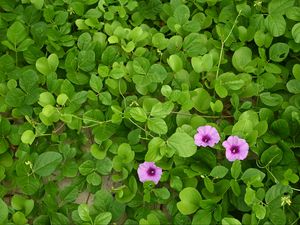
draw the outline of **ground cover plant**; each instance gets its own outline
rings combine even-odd
[[[299,177],[300,117],[300,0],[148,0],[0,0],[0,224],[69,225],[136,224],[149,225],[168,224],[177,225],[186,224],[199,225],[220,224],[225,225],[252,224],[271,225],[298,224],[300,213]]]

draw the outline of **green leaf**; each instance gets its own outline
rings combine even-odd
[[[212,218],[212,214],[211,210],[206,210],[200,209],[194,216],[192,221],[192,225],[210,225],[211,223]]]
[[[234,218],[224,217],[226,218],[223,218],[221,223],[223,224],[221,225],[234,225],[232,224],[237,225],[242,225],[240,221]]]
[[[227,96],[228,95],[228,91],[227,90],[224,86],[219,83],[216,82],[215,84],[215,88],[214,86],[216,92],[220,98],[223,98]]]
[[[56,102],[54,96],[53,97],[52,93],[48,92],[44,92],[40,94],[39,98],[39,102],[38,102],[41,106],[46,107],[44,106],[51,105],[51,106],[55,105]]]
[[[271,124],[271,128],[274,132],[276,134],[283,138],[287,138],[290,134],[289,124],[287,120],[283,119],[279,119],[275,121]]]
[[[267,204],[268,204],[277,199],[280,198],[286,194],[291,194],[293,192],[290,186],[285,186],[279,183],[279,184],[274,185],[268,189],[265,196],[265,200]]]
[[[183,46],[183,50],[186,52],[187,56],[192,57],[203,55],[206,53],[207,53],[207,39],[206,35],[202,34],[195,33],[191,33],[184,38]]]
[[[109,175],[112,169],[112,162],[109,158],[105,158],[102,160],[98,160],[96,164],[96,171],[102,175]],[[128,153],[131,154],[132,154],[132,152]]]
[[[218,100],[217,99],[215,103],[211,102],[210,101],[210,106],[213,112],[218,112],[218,113],[222,112],[224,106],[223,105],[222,101]]]
[[[95,168],[95,165],[93,161],[91,160],[87,160],[85,161],[80,165],[78,169],[79,169],[80,174],[84,175],[85,176],[93,172]]]
[[[23,91],[18,88],[14,88],[10,90],[6,93],[5,100],[6,104],[7,104],[12,107],[20,107],[25,104],[24,103],[25,95]]]
[[[185,133],[179,132],[177,132],[172,135],[171,135],[167,141],[167,145],[172,149],[181,157],[189,157],[195,154],[197,149],[196,145],[194,144],[194,140],[192,137]]]
[[[23,196],[18,195],[14,195],[11,200],[11,204],[14,209],[17,210],[22,210],[24,201],[25,201],[25,198],[21,197]]]
[[[279,207],[278,208],[274,208],[271,210],[270,211],[269,218],[271,222],[275,225],[279,225],[286,224],[286,219],[287,221],[286,215],[283,210]]]
[[[158,48],[158,49],[162,50],[166,48],[167,48],[168,44],[168,40],[165,37],[163,33],[157,33],[152,36],[152,40],[153,46]]]
[[[192,57],[191,61],[192,65],[193,68],[196,73],[200,73],[206,71],[210,71],[212,69],[213,65],[213,58],[212,54],[208,53],[203,56]]]
[[[286,22],[283,16],[279,14],[271,14],[273,15],[268,15],[265,20],[265,25],[266,27],[272,35],[274,37],[278,37],[284,34],[286,29]]]
[[[26,51],[29,47],[30,46],[34,44],[34,41],[32,39],[28,38],[26,39],[20,43],[20,44],[17,48],[16,50],[19,52],[21,52]]]
[[[34,173],[35,173],[41,176],[48,176],[55,171],[56,167],[61,163],[62,159],[62,158],[61,154],[56,152],[48,151],[49,152],[45,152],[39,155],[34,164],[33,169]]]
[[[250,48],[246,47],[242,47],[235,51],[232,57],[232,63],[235,68],[239,71],[242,72],[247,71],[246,69],[248,64],[252,61],[252,52]]]
[[[111,105],[112,103],[112,97],[110,93],[111,92],[104,91],[106,92],[103,92],[99,93],[99,100],[103,103],[101,104],[107,105]]]
[[[108,225],[110,222],[112,218],[112,216],[111,212],[105,212],[98,214],[95,219],[94,221],[94,225]]]
[[[134,107],[130,109],[130,113],[131,117],[135,119],[137,121],[142,122],[146,122],[147,120],[147,115],[144,109],[140,107]]]
[[[118,151],[118,157],[120,157],[122,161],[122,162],[126,163],[130,163],[134,158],[135,154],[133,150],[132,152],[131,146],[127,143],[123,143],[119,146]]]
[[[8,215],[8,208],[5,202],[1,199],[0,200],[0,223],[3,224],[7,221]]]
[[[8,28],[7,33],[7,37],[10,42],[15,46],[22,42],[27,36],[27,34],[26,30],[24,26],[21,22],[17,21],[16,21]]]
[[[300,23],[298,23],[294,25],[292,29],[292,35],[296,43],[300,43]]]
[[[175,55],[171,55],[167,60],[168,63],[171,68],[174,72],[177,72],[181,70],[182,68],[183,70],[183,63],[180,57],[179,56],[174,54]]]
[[[149,129],[155,133],[160,134],[158,135],[165,134],[166,134],[168,130],[168,127],[166,123],[163,119],[159,118],[149,118],[147,121],[147,125]]]
[[[214,184],[209,177],[206,177],[202,180],[204,180],[204,183],[207,190],[211,193],[215,192],[214,191]]]
[[[161,83],[167,78],[167,74],[168,75],[166,70],[162,65],[158,64],[153,64],[149,69],[147,75],[150,79],[153,82],[157,83]]]
[[[200,202],[202,199],[200,194],[195,188],[191,187],[186,187],[188,188],[184,188],[179,194],[179,197],[181,201],[178,202],[177,205],[178,210],[184,215],[189,215],[195,212],[200,206]]]
[[[28,220],[27,220],[25,216],[22,212],[18,211],[19,212],[15,212],[12,217],[13,220],[15,224],[20,225],[26,224]]]
[[[89,208],[87,204],[80,204],[78,207],[78,214],[81,219],[82,220],[86,222],[91,221],[91,218],[89,214]]]
[[[176,190],[177,191],[181,191],[183,186],[183,183],[179,176],[171,176],[170,183],[170,187]]]
[[[201,88],[196,88],[191,94],[191,99],[194,105],[194,108],[198,111],[202,113],[206,113],[207,111],[210,107],[211,97],[210,95],[205,89]]]
[[[25,71],[20,78],[19,82],[20,86],[24,91],[28,92],[32,91],[31,90],[38,82],[39,77],[35,71],[30,69]]]
[[[96,173],[97,172],[92,172],[92,173],[87,175],[86,179],[87,183],[93,185],[93,186],[97,186],[101,184],[101,176]]]
[[[258,204],[255,204],[252,208],[257,218],[260,220],[264,219],[266,215],[266,207],[262,205]]]
[[[156,197],[158,197],[160,199],[166,200],[170,198],[170,193],[166,187],[161,187],[163,188],[159,188],[153,189],[153,191]]]
[[[92,74],[90,79],[89,84],[93,91],[97,92],[98,93],[100,92],[103,86],[102,81],[102,79],[98,76],[97,76],[94,74]]]
[[[165,144],[164,140],[158,137],[154,137],[153,140],[152,138],[148,144],[148,150],[145,156],[145,161],[151,162],[156,162],[162,158],[163,157],[160,152],[160,148],[163,146],[165,146]]]
[[[235,160],[232,165],[231,168],[231,176],[235,179],[237,179],[239,176],[241,172],[241,161],[239,160]]]
[[[294,4],[295,0],[272,0],[268,5],[268,10],[269,14],[282,14],[280,15],[287,13],[290,7],[291,8]]]
[[[178,6],[177,6],[174,11],[174,16],[180,25],[181,25],[185,24],[188,20],[190,16],[190,11],[188,7],[186,5],[182,4]]]
[[[0,137],[0,154],[4,153],[5,152],[9,149],[9,145],[6,139],[2,137],[1,139]]]
[[[231,179],[230,182],[230,186],[234,195],[238,197],[238,195],[239,197],[241,193],[241,189],[239,184],[238,181],[237,181],[233,179]]]
[[[293,74],[296,80],[300,80],[300,64],[294,64],[292,71]]]
[[[228,169],[226,167],[222,166],[217,166],[215,167],[214,167],[210,174],[210,176],[214,177],[215,178],[222,178],[228,173]]]
[[[249,187],[248,188],[247,186],[246,191],[244,198],[245,203],[249,206],[252,206],[254,202],[255,203],[257,201],[256,196],[256,192],[252,189]]]
[[[57,104],[62,105],[62,106],[66,104],[67,100],[69,99],[67,95],[63,93],[58,95],[56,100],[57,102]]]
[[[172,102],[168,101],[169,102],[165,102],[163,103],[159,102],[153,106],[151,110],[150,115],[155,117],[164,118],[169,115],[172,111],[174,107],[174,104]]]
[[[30,1],[35,7],[35,8],[40,10],[41,9],[42,9],[44,2],[44,0],[30,0]]]
[[[283,101],[283,99],[281,95],[277,94],[272,94],[269,92],[265,92],[260,94],[260,98],[263,103],[268,106],[273,106],[271,107],[276,106],[281,105],[281,104]]]
[[[91,155],[95,158],[100,160],[105,158],[106,154],[106,151],[102,149],[101,150],[97,144],[92,144],[90,148]]]
[[[279,62],[283,61],[288,55],[289,51],[289,45],[285,43],[283,43],[277,42],[270,47],[269,52],[270,58],[272,61]],[[300,28],[299,31],[300,33]]]
[[[300,7],[294,6],[290,8],[288,8],[290,9],[286,11],[286,15],[288,19],[296,21],[300,21]]]
[[[24,131],[21,137],[21,141],[25,144],[27,144],[31,145],[35,139],[36,137],[36,136],[32,130],[27,130],[25,131]]]
[[[78,67],[82,70],[88,72],[94,69],[95,67],[95,52],[91,50],[82,50],[84,51],[80,51],[78,55]]]
[[[248,186],[253,185],[255,187],[259,187],[263,185],[262,182],[265,176],[265,174],[259,170],[254,168],[248,168],[243,174],[241,178],[245,184],[250,185]]]
[[[239,90],[245,85],[245,81],[239,77],[240,76],[234,74],[230,72],[226,72],[226,73],[221,74],[218,79],[219,83],[220,81],[220,86],[224,86],[227,90],[232,90],[234,91]]]
[[[59,61],[58,56],[56,54],[52,54],[47,58],[43,57],[39,58],[36,62],[36,67],[38,71],[44,75],[48,76],[50,74],[56,71],[57,67],[58,67]]]

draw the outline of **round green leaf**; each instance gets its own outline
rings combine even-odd
[[[255,204],[252,209],[253,209],[254,212],[257,218],[260,220],[264,219],[266,215],[266,209],[263,205],[257,204]]]
[[[31,145],[32,144],[36,137],[33,131],[31,130],[27,130],[25,131],[24,131],[21,137],[21,141],[25,144],[27,144]]]
[[[137,121],[142,122],[146,122],[147,118],[147,115],[144,109],[140,107],[135,107],[130,109],[130,113],[131,117],[135,119]]]
[[[95,219],[94,221],[94,225],[108,225],[110,222],[112,218],[112,213],[108,212],[105,212],[98,214]]]
[[[285,32],[286,26],[286,22],[283,16],[279,14],[276,14],[272,15],[268,15],[265,20],[265,25],[266,27],[272,35],[274,37],[278,37],[284,34]]]
[[[160,134],[166,134],[168,130],[168,127],[166,123],[163,119],[159,118],[149,118],[147,121],[147,125],[149,129],[155,133]]]
[[[212,69],[213,65],[213,58],[212,54],[206,54],[203,56],[192,57],[191,64],[192,62],[192,66],[195,72],[200,73],[204,71],[210,71]]]
[[[19,211],[18,211],[14,213],[12,217],[13,220],[15,224],[20,225],[26,224],[27,222],[28,221],[23,213]]]
[[[292,71],[293,74],[296,80],[300,80],[300,64],[294,64]]]
[[[97,186],[101,184],[101,176],[100,176],[95,172],[93,172],[87,176],[86,179],[88,183],[94,186]]]
[[[228,170],[226,167],[222,166],[217,166],[215,167],[214,167],[210,174],[210,176],[214,177],[215,178],[222,178],[227,174]]]
[[[42,106],[45,107],[47,105],[53,105],[51,106],[55,105],[56,102],[54,96],[53,97],[52,93],[48,92],[44,92],[40,94],[39,101],[38,103]]]
[[[167,61],[169,65],[174,72],[177,72],[181,70],[182,68],[183,70],[183,63],[181,59],[178,55],[171,55],[168,59]]]
[[[283,61],[288,55],[289,51],[289,47],[288,44],[284,43],[278,43],[280,42],[273,44],[270,48],[269,52],[270,58],[272,61],[279,62]]]
[[[300,80],[294,79],[290,80],[289,80],[286,85],[289,92],[295,94],[300,94]]]
[[[167,145],[172,149],[181,157],[189,157],[195,154],[197,149],[196,145],[194,144],[194,140],[192,137],[185,133],[179,132],[175,132],[167,141]]]
[[[265,92],[260,94],[260,98],[263,103],[268,106],[276,106],[280,105],[283,101],[283,99],[281,95],[277,94],[272,94],[269,92]]]
[[[189,215],[195,212],[200,206],[200,202],[202,199],[200,194],[195,188],[191,187],[186,187],[188,188],[184,188],[179,194],[179,197],[181,201],[178,202],[177,205],[178,210],[184,215]]]
[[[192,221],[192,225],[210,225],[211,223],[212,218],[212,214],[211,210],[204,209],[206,210],[200,209],[194,216]]]
[[[3,224],[4,224],[7,219],[8,215],[8,208],[5,202],[1,199],[0,200],[0,223]]]
[[[84,222],[91,221],[91,218],[89,214],[89,208],[87,204],[80,204],[78,207],[78,214],[81,220],[86,221]]]
[[[252,58],[252,52],[250,48],[246,47],[242,47],[235,51],[232,57],[232,63],[235,68],[239,71],[241,72],[245,71],[245,67],[251,62]]]
[[[294,25],[292,29],[292,35],[296,43],[300,43],[300,23],[298,23]]]

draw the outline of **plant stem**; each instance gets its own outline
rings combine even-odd
[[[221,63],[224,50],[224,46],[226,42],[232,33],[234,28],[237,23],[238,18],[240,15],[242,11],[241,9],[235,19],[234,24],[232,26],[230,31],[227,36],[223,41],[221,39],[221,48],[219,58],[217,69],[216,75],[216,79],[217,79],[219,75],[220,65]]]

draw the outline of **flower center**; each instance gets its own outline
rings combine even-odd
[[[150,176],[154,176],[156,172],[157,171],[153,168],[151,167],[147,170],[147,174]]]
[[[206,135],[205,134],[202,138],[202,141],[206,143],[210,141],[211,140],[210,136]]]
[[[230,149],[233,154],[235,154],[239,153],[239,147],[237,146],[232,146],[231,149]]]

